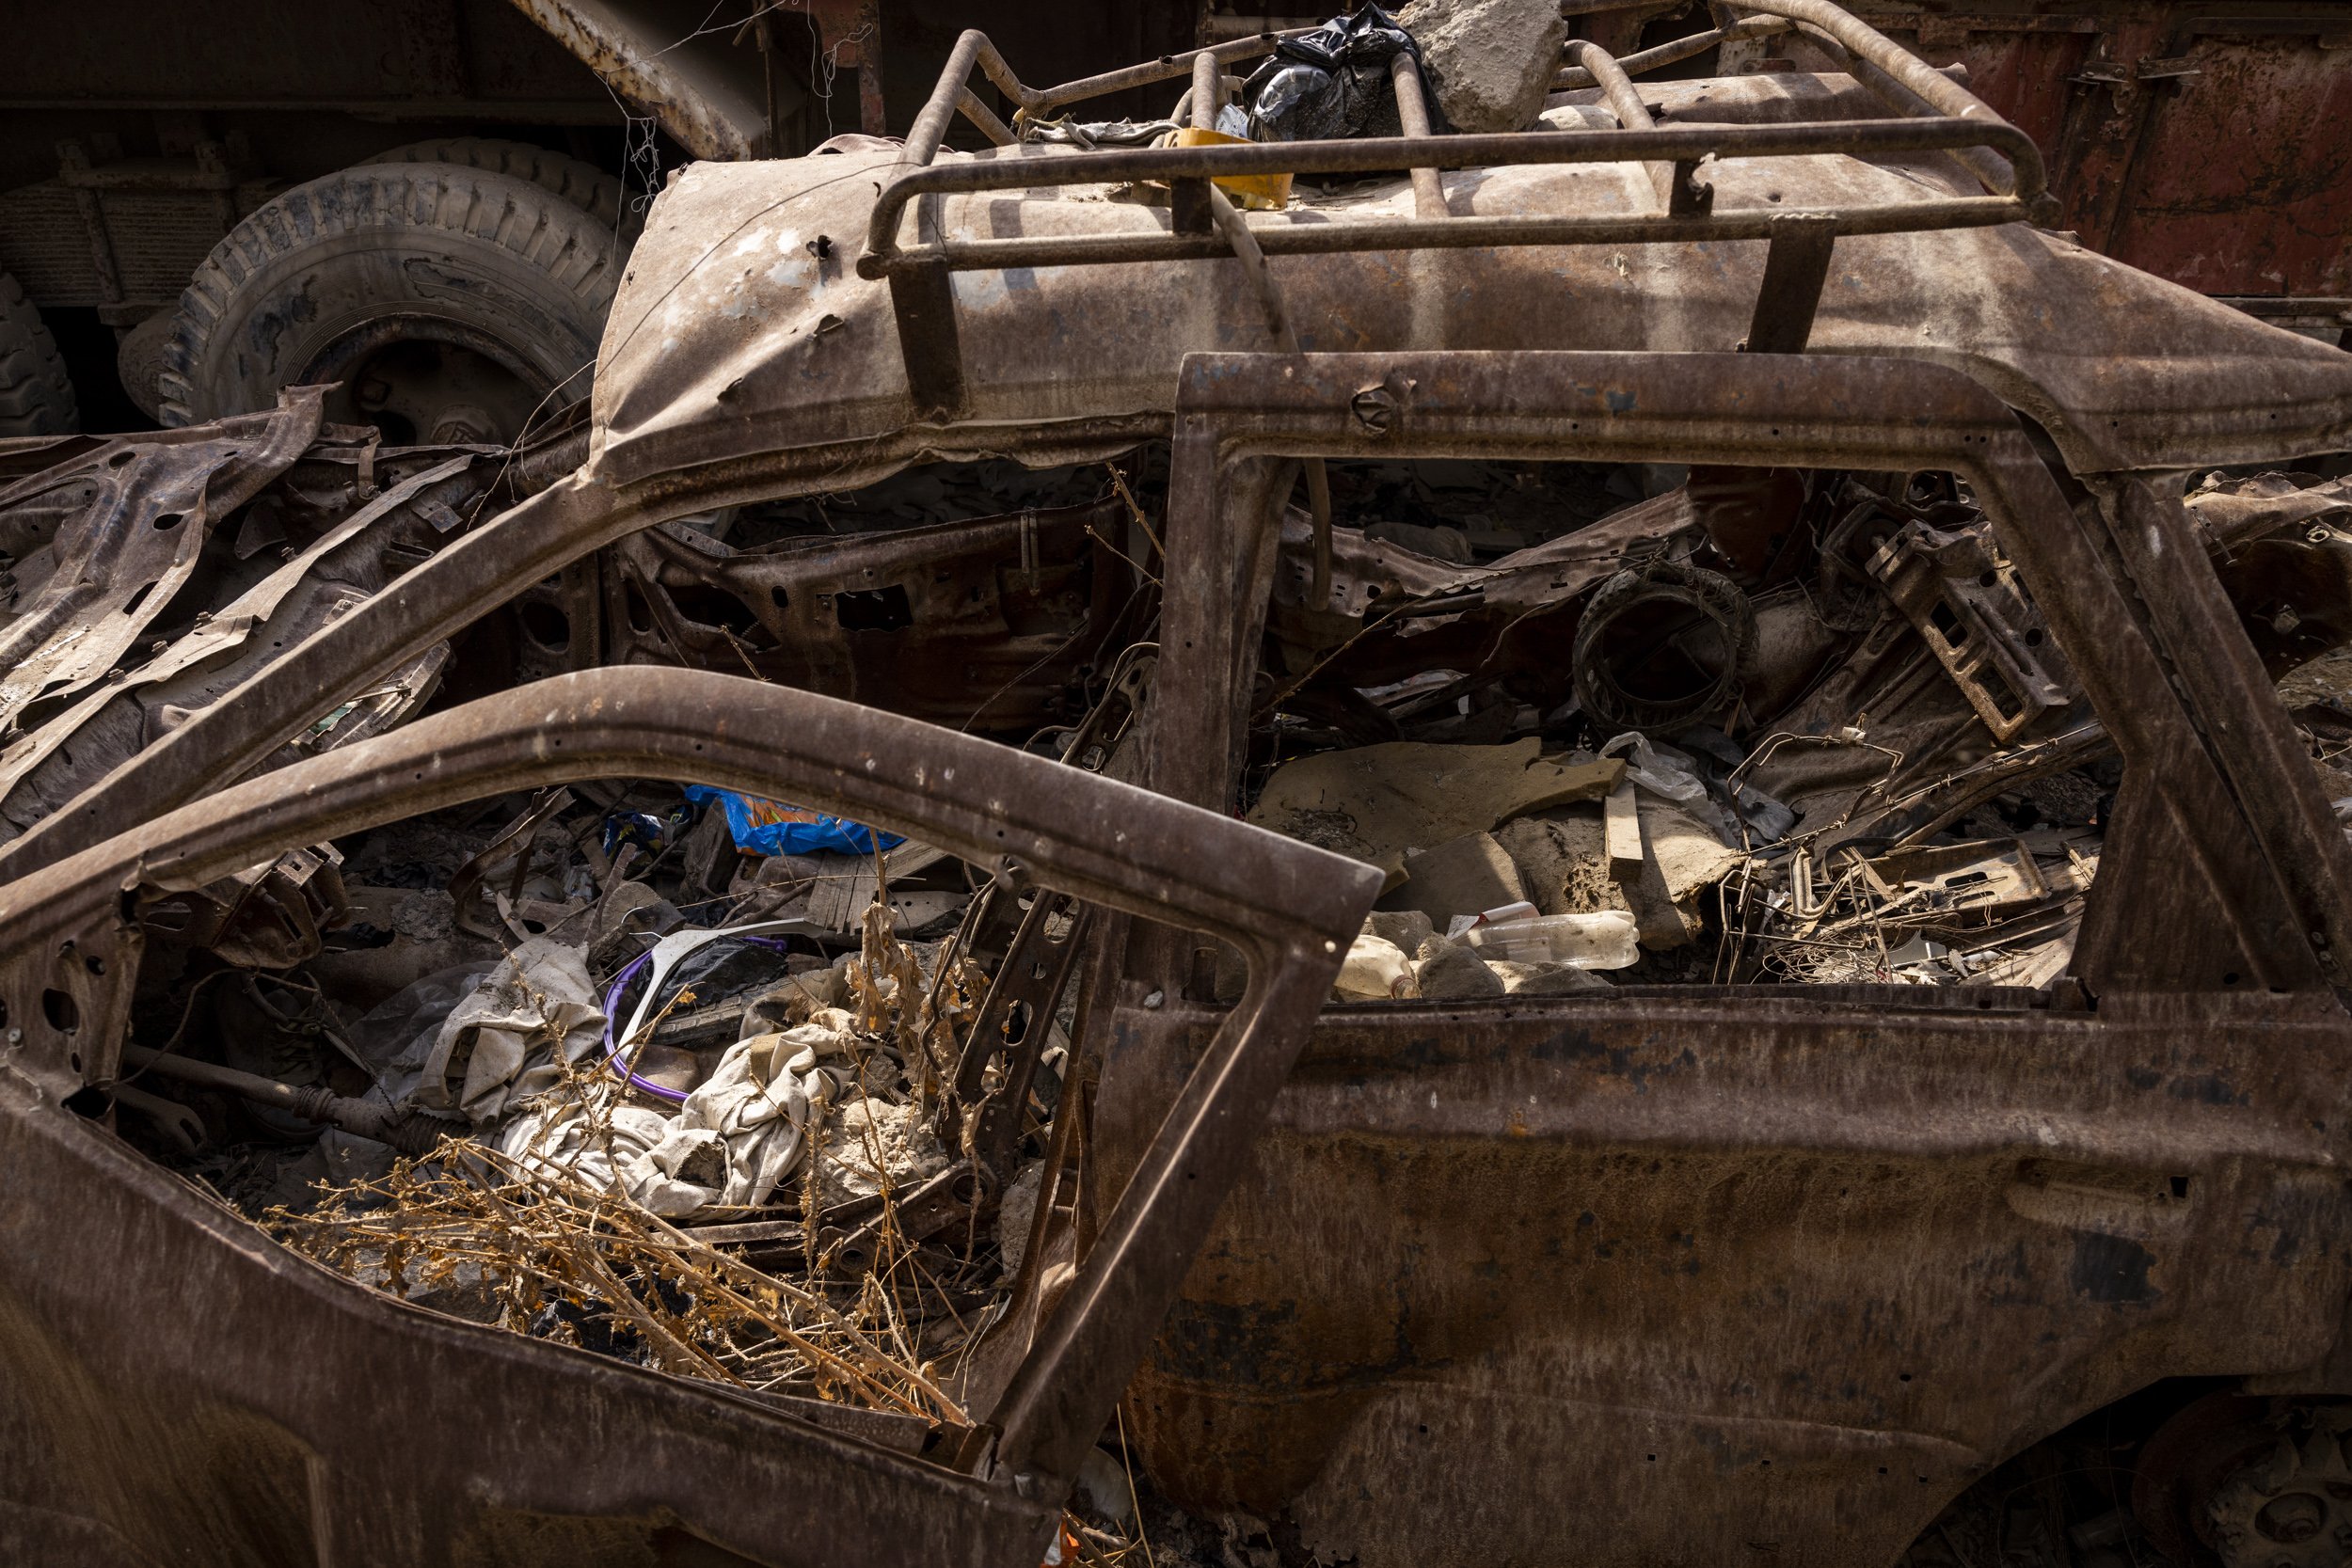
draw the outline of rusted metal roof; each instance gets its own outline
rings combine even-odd
[[[903,171],[896,149],[866,148],[781,164],[691,166],[657,204],[612,315],[598,373],[594,471],[611,483],[786,448],[835,447],[845,467],[904,463],[920,451],[1020,451],[1058,462],[1166,428],[1174,364],[1188,351],[1256,351],[1271,346],[1257,299],[1230,258],[958,273],[952,286],[970,402],[947,428],[917,430],[885,284],[859,277],[854,264],[881,189]],[[2352,360],[2024,224],[1839,239],[1807,349],[1818,354],[1903,354],[1962,368],[2045,428],[2082,471],[2275,460],[2352,440]],[[1724,350],[1744,338],[1765,261],[1761,242],[1701,242],[1279,256],[1268,261],[1306,350],[1530,349]],[[1928,203],[1977,192],[1976,180],[1946,154],[1894,162],[1827,156],[1729,160],[1707,166],[1718,208]],[[1041,187],[919,199],[909,229],[951,239],[1166,234],[1167,210],[1120,198],[1116,186]],[[1654,190],[1638,164],[1496,167],[1447,175],[1448,202],[1458,215],[1653,213]],[[1869,105],[1840,78],[1774,77],[1645,86],[1665,126],[1864,118]],[[1264,235],[1411,213],[1410,186],[1402,178],[1251,218]],[[946,165],[1014,159],[1049,168],[1067,150],[1034,147],[938,156]],[[1597,107],[1549,112],[1548,126],[1613,123]]]

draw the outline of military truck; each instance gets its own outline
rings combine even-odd
[[[884,134],[886,65],[916,99],[954,30],[927,5],[892,8],[887,37],[879,0],[573,5],[558,0],[254,0],[196,8],[101,0],[83,7],[17,7],[0,75],[0,436],[184,423],[269,406],[283,384],[337,380],[334,417],[375,424],[392,441],[511,439],[535,406],[580,396],[635,227],[666,171],[686,160],[797,155],[837,133]],[[1190,41],[1191,14],[1159,3],[1068,24],[1035,9],[1010,25],[1057,67],[1159,51]]]

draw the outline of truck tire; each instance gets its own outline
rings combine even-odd
[[[625,191],[621,181],[585,161],[532,145],[495,138],[458,136],[405,144],[370,159],[370,163],[439,163],[456,165],[527,181],[580,208],[603,227],[620,236],[625,249],[634,240],[639,222],[625,221]]]
[[[13,276],[0,271],[0,438],[68,434],[78,429],[78,409],[74,392],[54,340]]]
[[[282,386],[339,382],[326,403],[329,420],[377,425],[390,443],[512,440],[535,410],[586,394],[605,317],[619,279],[621,253],[610,228],[532,181],[455,163],[375,164],[340,171],[285,191],[239,223],[199,268],[182,297],[159,380],[164,422],[177,426],[271,406]]]

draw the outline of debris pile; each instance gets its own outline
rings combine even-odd
[[[949,1420],[965,1418],[948,1385],[1018,1279],[1024,1245],[1070,1044],[1065,966],[1022,994],[1042,1026],[1012,1030],[982,1006],[1007,957],[1075,935],[1084,911],[1009,879],[972,881],[963,864],[929,847],[754,795],[626,781],[585,784],[435,813],[344,839],[314,855],[338,896],[307,942],[262,954],[226,940],[163,942],[141,974],[132,1035],[115,1100],[135,1142],[215,1187],[291,1245],[375,1288],[483,1323],[744,1387]]]
[[[2147,1397],[2246,1365],[2282,1390],[2342,1318],[2341,1258],[2300,1240],[2342,1188],[2324,1070],[2245,1070],[2244,1061],[2342,1044],[2321,1020],[2347,918],[2321,872],[2341,847],[2269,721],[2233,610],[2352,832],[2352,483],[2336,472],[2191,469],[2342,437],[2341,366],[2063,241],[2033,149],[1948,78],[1833,12],[1416,0],[1091,80],[1168,86],[1165,116],[1089,121],[1090,86],[1027,91],[966,32],[951,70],[906,141],[842,136],[805,159],[677,169],[629,264],[595,394],[523,446],[401,446],[326,420],[329,388],[288,388],[275,410],[147,436],[0,442],[0,886],[14,887],[3,1121],[35,1185],[11,1354],[119,1428],[28,1495],[101,1497],[119,1450],[161,1464],[154,1497],[197,1496],[215,1457],[113,1418],[108,1400],[238,1413],[261,1497],[362,1500],[371,1446],[413,1465],[424,1440],[322,1441],[314,1367],[280,1400],[278,1360],[190,1339],[157,1380],[39,1270],[147,1265],[141,1313],[216,1247],[353,1325],[309,1337],[344,1383],[359,1329],[528,1365],[518,1399],[595,1366],[333,1291],[106,1141],[206,1183],[287,1247],[391,1300],[733,1390],[723,1402],[603,1368],[589,1409],[620,1386],[702,1421],[779,1412],[868,1440],[863,1510],[933,1542],[977,1504],[1025,1530],[1076,1489],[1046,1562],[1209,1561],[1447,1558],[1484,1528],[1458,1477],[1635,1432],[1613,1495],[1710,1485],[1777,1531],[1867,1466],[1914,1500],[2106,1382]],[[660,1560],[691,1558],[679,1497],[800,1498],[697,1459],[633,1493],[584,1465],[588,1513],[632,1508]],[[2215,1239],[2274,1231],[2264,1314],[2216,1338]],[[1838,68],[1648,81],[1620,75],[1786,35]],[[1736,1295],[1778,1342],[1834,1353],[1764,1376],[1710,1323]],[[1518,461],[1512,453],[1657,457],[1941,463],[1965,472]],[[1266,1509],[1201,1525],[1153,1512],[1122,1462],[1130,1422],[1171,1497]],[[2007,1334],[2042,1393],[2011,1407],[1953,1390]],[[2223,931],[2276,974],[2194,974],[2192,937]],[[1685,1560],[1672,1507],[1639,1512],[1627,1560]],[[2156,1300],[2204,1358],[2150,1359],[2133,1307]],[[1998,1278],[2002,1314],[1947,1310],[1945,1279]],[[91,1188],[117,1251],[79,1247],[73,1182]],[[1549,1523],[1502,1511],[1505,1555],[1543,1557]],[[560,1485],[467,1502],[562,1519]],[[248,780],[415,720],[406,738]],[[655,774],[449,800],[623,766]],[[1435,1481],[1372,1499],[1409,1449]],[[906,839],[749,787],[872,813]],[[2039,323],[2081,320],[2083,342],[2043,354]],[[940,149],[957,105],[991,150]],[[2264,1513],[2281,1480],[2212,1493]],[[2008,1474],[1971,1511],[2015,1514]]]
[[[518,944],[437,1018],[429,1005],[451,994],[444,979],[425,981],[374,1009],[353,1033],[380,1046],[425,1017],[425,1026],[378,1068],[377,1089],[446,1134],[426,1159],[377,1162],[304,1202],[271,1208],[266,1222],[285,1242],[366,1283],[463,1316],[718,1382],[957,1421],[965,1417],[945,1384],[1010,1283],[989,1205],[965,1201],[958,1227],[922,1226],[907,1203],[954,1163],[940,1133],[958,1134],[957,1108],[928,1049],[973,1020],[977,966],[938,943],[902,943],[876,904],[850,947],[826,962],[807,921],[764,922],[732,931],[680,930],[657,942],[597,990],[585,950],[542,936]],[[655,1043],[675,1023],[693,1025],[670,1039],[726,1042],[698,1050]]]
[[[1974,498],[1948,476],[1430,460],[1332,466],[1327,589],[1319,601],[1313,518],[1284,510],[1240,808],[1248,820],[1381,866],[1390,885],[1335,993],[1343,1000],[1456,1000],[1666,982],[2050,986],[2064,974],[2119,775],[2111,746]],[[612,618],[610,658],[699,657],[783,674],[860,666],[846,687],[1124,777],[1140,776],[1134,715],[1150,702],[1163,451],[1115,466],[1027,472],[999,462],[914,469],[852,495],[742,506],[628,540],[606,565],[623,593],[659,607],[656,641]],[[96,443],[28,458],[0,504],[12,556],[10,741],[0,756],[0,815],[14,832],[242,679],[252,664],[395,579],[516,482],[513,453],[378,447],[317,420],[316,399],[291,393],[284,408],[165,443]],[[359,844],[320,845],[144,911],[153,941],[214,966],[310,975],[295,1007],[361,1013],[437,972],[562,949],[574,972],[527,988],[591,1012],[612,1004],[584,977],[681,930],[798,921],[842,937],[881,895],[909,941],[945,937],[968,909],[969,875],[932,852],[719,790],[653,795],[582,784],[508,806],[501,820],[419,821]],[[2310,474],[2213,474],[2192,487],[2188,507],[2272,673],[2321,670],[2352,635],[2346,482]],[[529,602],[328,715],[278,761],[392,725],[437,693],[531,673]],[[667,1095],[713,1072],[740,1014],[660,1018],[631,1073]],[[491,1028],[464,1082],[436,1082],[412,1109],[468,1119],[539,1091],[491,1069],[518,1048]],[[781,1063],[730,1065],[732,1083],[800,1104],[839,1034],[794,1037]],[[930,562],[940,599],[806,590],[914,558]],[[628,1150],[634,1189],[680,1203],[685,1142]],[[228,1040],[276,1037],[237,1024],[262,992],[249,981],[220,988],[203,1006]],[[737,622],[724,604],[794,604],[838,597],[821,622]],[[94,563],[157,551],[153,592],[128,594]],[[320,1069],[237,1048],[230,1065],[306,1085]],[[740,1107],[702,1105],[704,1150]],[[170,503],[183,535],[128,525]],[[278,454],[264,470],[223,454],[258,446]],[[917,647],[965,660],[956,681]]]
[[[1986,517],[1950,478],[1711,469],[1597,474],[1435,462],[1335,473],[1331,597],[1310,603],[1310,523],[1290,513],[1268,625],[1267,664],[1279,680],[1257,708],[1248,820],[1380,865],[1390,883],[1342,978],[1341,1000],[1453,999],[1641,982],[2052,986],[2064,975],[2121,773],[2110,744]],[[2344,568],[2352,504],[2340,479],[2212,475],[2187,497],[2190,511],[2274,675],[2352,639]],[[1632,945],[1603,940],[1592,923],[1610,915],[1631,927]],[[1626,503],[1627,477],[1667,486]]]

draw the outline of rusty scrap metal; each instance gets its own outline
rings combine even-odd
[[[680,18],[640,17],[628,9],[570,0],[513,0],[514,6],[592,70],[623,101],[652,117],[695,158],[750,159],[771,153],[766,82],[749,82],[727,48],[724,34],[695,35],[680,40],[670,29]]]
[[[0,817],[12,836],[291,643],[342,613],[433,550],[462,520],[455,508],[482,509],[508,471],[507,455],[489,450],[412,449],[383,461],[358,432],[326,427],[237,512],[201,509],[179,525],[189,559],[170,570],[173,577],[249,581],[248,587],[189,616],[165,591],[136,594],[115,642],[168,630],[140,655],[125,651],[103,683],[59,682],[42,693],[32,722],[16,725],[0,751]],[[103,585],[121,554],[108,543],[200,480],[205,456],[246,420],[193,428],[194,441],[121,440],[105,456],[61,464],[0,499],[12,549],[47,567],[51,584]],[[323,750],[394,724],[432,695],[450,650],[443,645],[422,651],[370,691],[339,707],[294,739],[292,755]],[[93,464],[122,478],[94,493],[77,515],[44,530],[40,493],[82,495]],[[291,521],[305,542],[297,551],[286,530]],[[268,550],[272,565],[241,565]]]
[[[882,531],[857,537],[820,536],[740,549],[681,527],[646,529],[616,543],[604,557],[600,579],[558,599],[575,640],[600,619],[604,639],[585,651],[596,661],[679,663],[745,673],[944,723],[1009,730],[1069,716],[1071,682],[1102,655],[1137,585],[1133,567],[1103,541],[1119,538],[1130,513],[1116,500]]]
[[[2019,195],[1809,209],[1744,209],[1692,216],[1531,215],[1253,226],[1267,255],[1327,254],[1348,251],[1769,238],[1775,217],[1820,217],[1842,234],[1883,234],[2032,221],[2039,195],[2039,155],[2024,136],[1999,121],[1859,119],[1810,125],[1665,126],[1644,130],[1526,133],[1056,152],[1052,160],[1057,182],[1120,182],[1263,175],[1368,173],[1413,166],[1700,161],[1833,154],[1892,156],[1991,146],[2019,166]],[[931,165],[893,182],[874,208],[859,275],[871,278],[914,274],[935,264],[954,270],[1212,258],[1221,252],[1217,240],[1171,233],[934,241],[901,246],[896,234],[906,207],[921,197],[1034,187],[1044,158]]]
[[[2009,408],[1957,372],[1889,360],[1686,356],[1675,361],[1605,356],[1194,356],[1183,379],[1168,522],[1167,591],[1158,690],[1228,694],[1158,709],[1149,777],[1155,787],[1201,804],[1226,803],[1233,786],[1275,555],[1268,487],[1279,454],[1448,455],[1472,442],[1482,453],[1625,461],[1707,460],[1878,470],[1946,469],[1966,478],[2127,765],[2103,879],[2090,903],[2074,972],[2095,994],[2222,988],[2308,990],[2326,986],[2352,932],[2352,855],[2181,505],[2137,479],[2092,480],[2099,499],[2044,465]],[[1414,388],[1392,425],[1370,438],[1348,411],[1356,388],[1384,380]]]
[[[1600,998],[1327,1011],[1128,1403],[1148,1469],[1180,1506],[1275,1519],[1311,1552],[1376,1565],[1545,1552],[1542,1511],[1495,1511],[1462,1475],[1552,1485],[1563,1452],[1580,1456],[1579,1493],[1623,1523],[1600,1559],[1631,1564],[1721,1556],[1725,1528],[1835,1564],[1889,1561],[1980,1468],[2077,1416],[2168,1374],[2312,1369],[2339,1334],[2351,1278],[2328,1238],[2349,1218],[2338,1179],[2351,1099],[2332,1066],[2352,1038],[2325,966],[2344,939],[2346,850],[2248,644],[2179,506],[2136,480],[2075,479],[2044,467],[2013,413],[1960,375],[1891,360],[1359,355],[1190,359],[1179,404],[1162,648],[1149,778],[1203,804],[1228,801],[1272,565],[1279,465],[1291,456],[1494,454],[1667,462],[1698,450],[1750,466],[1950,470],[1968,482],[2122,751],[2140,811],[2110,832],[2076,963],[2097,1010],[2051,992],[1983,987],[1941,999],[1863,985],[1779,992],[1624,986]],[[1094,1152],[1110,1191],[1207,1010],[1126,1008],[1096,1107]],[[1135,986],[1178,987],[1185,954],[1142,943],[1128,954]],[[1377,432],[1349,412],[1357,388],[1410,386]],[[2262,1235],[2262,1311],[2247,1315],[2240,1246]],[[1875,1499],[1867,1528],[1831,1528],[1855,1496]],[[1987,1363],[2030,1370],[2025,1384],[1984,1385]],[[1999,1278],[1996,1305],[1950,1281]]]
[[[1306,1550],[1375,1567],[1546,1556],[1558,1549],[1557,1510],[1496,1506],[1497,1495],[1567,1496],[1614,1520],[1597,1562],[1713,1561],[1753,1541],[1838,1568],[1888,1564],[1981,1469],[2077,1417],[2168,1375],[2309,1369],[2337,1337],[2351,1279],[2331,1239],[2352,1219],[2343,1190],[2345,1021],[2333,1006],[2183,996],[2131,1019],[2053,1009],[2031,992],[1976,990],[1947,999],[1904,987],[1805,988],[1805,995],[1657,986],[1528,1003],[1327,1010],[1127,1402],[1127,1433],[1164,1496],[1202,1514],[1240,1509],[1295,1532]],[[1096,1108],[1094,1154],[1112,1191],[1153,1115],[1153,1083],[1184,1062],[1214,1013],[1183,1006],[1126,1014]]]
[[[647,1540],[647,1512],[758,1562],[802,1561],[812,1532],[866,1560],[1026,1563],[1041,1550],[1061,1489],[1117,1400],[1250,1143],[1379,879],[1375,870],[1097,776],[917,722],[725,675],[636,669],[563,676],[445,713],[231,789],[0,890],[0,1004],[8,1007],[10,1101],[0,1113],[0,1156],[11,1173],[5,1294],[16,1327],[0,1344],[17,1375],[9,1431],[31,1434],[107,1387],[125,1411],[237,1409],[278,1447],[241,1449],[241,1477],[302,1487],[352,1562],[391,1562],[494,1539],[509,1512],[574,1515],[593,1540]],[[1038,883],[1132,915],[1213,930],[1250,955],[1250,990],[1183,1087],[1091,1251],[984,1423],[945,1443],[975,1474],[809,1428],[786,1415],[472,1324],[416,1314],[351,1284],[327,1287],[289,1256],[229,1244],[219,1211],[73,1117],[64,1103],[116,1074],[140,936],[119,901],[126,879],[169,889],[197,885],[275,849],[487,794],[616,774],[689,778],[783,796],[908,832],[978,863],[1017,862]],[[167,1529],[184,1551],[197,1526],[87,1480],[80,1466],[136,1462],[150,1476],[205,1465],[210,1448],[149,1440],[118,1451],[74,1424],[72,1442],[38,1438],[10,1455],[8,1485],[44,1544]],[[660,1439],[644,1450],[584,1461],[567,1435],[596,1400]],[[281,1526],[282,1511],[263,1506],[209,1511],[199,1538],[233,1557]],[[246,1328],[261,1320],[298,1337],[306,1351],[295,1377]],[[86,1394],[76,1402],[46,1401],[36,1369],[73,1366]],[[367,1424],[347,1419],[351,1388],[381,1388]],[[442,1480],[444,1468],[501,1478],[495,1492]],[[149,1317],[171,1312],[174,1335],[146,1333]],[[763,1465],[774,1467],[752,1497],[741,1487]]]
[[[287,1085],[237,1069],[127,1044],[120,1049],[120,1063],[136,1073],[148,1072],[199,1086],[219,1089],[323,1125],[332,1125],[357,1136],[383,1142],[411,1156],[428,1155],[449,1129],[447,1124],[405,1114],[376,1099],[349,1100],[323,1087]]]
[[[59,528],[52,547],[57,570],[0,635],[0,660],[9,671],[0,689],[0,721],[14,726],[28,704],[72,695],[103,679],[193,572],[211,528],[288,467],[318,436],[324,388],[290,389],[277,410],[220,423],[204,441],[150,448],[120,441],[0,490],[0,506],[29,499],[35,492],[67,491],[87,499]]]

